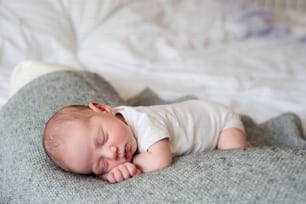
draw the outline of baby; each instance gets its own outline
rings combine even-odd
[[[226,107],[217,103],[199,100],[192,100],[174,104],[139,107],[122,106],[113,108],[107,105],[94,102],[90,103],[89,106],[75,105],[64,107],[52,116],[46,125],[43,137],[43,145],[47,154],[58,166],[67,171],[83,174],[94,174],[112,183],[119,182],[143,173],[153,171],[164,168],[170,165],[174,156],[217,149],[231,149],[245,147],[250,147],[245,135],[243,125],[238,116]]]

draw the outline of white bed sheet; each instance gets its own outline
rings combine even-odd
[[[12,73],[15,66],[24,60],[36,60],[55,63],[61,63],[81,69],[99,73],[109,81],[125,99],[134,95],[146,87],[150,87],[165,99],[173,99],[187,94],[191,94],[203,99],[207,98],[229,105],[238,112],[253,117],[258,123],[285,112],[295,112],[302,118],[304,127],[306,127],[306,14],[292,11],[276,15],[271,12],[237,1],[189,0],[148,1],[114,0],[64,0],[60,1],[48,0],[1,0],[0,5],[0,107],[8,100]]]

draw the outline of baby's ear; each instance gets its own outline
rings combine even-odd
[[[92,102],[90,103],[89,104],[89,108],[96,112],[107,112],[112,113],[114,112],[112,108],[113,107],[107,106],[109,105],[101,104],[96,102]]]

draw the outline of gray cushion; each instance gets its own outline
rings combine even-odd
[[[257,140],[261,147],[226,151],[216,151],[189,155],[176,158],[173,165],[166,169],[142,175],[117,184],[109,184],[92,176],[83,176],[65,172],[54,166],[44,153],[41,143],[41,138],[44,124],[53,113],[62,106],[69,104],[86,104],[93,100],[116,106],[125,103],[110,85],[102,78],[92,73],[65,71],[45,75],[33,81],[24,87],[3,106],[0,111],[0,159],[1,163],[0,168],[1,177],[0,203],[168,203],[172,202],[189,203],[304,203],[306,195],[306,150],[291,147],[275,147],[271,141],[278,141],[278,139],[271,140],[261,139]],[[291,136],[292,132],[288,133],[273,131],[274,126],[263,124],[256,125],[250,118],[246,118],[247,130],[256,143],[256,134],[262,134],[266,132]],[[128,104],[138,105],[139,104],[148,105],[152,103],[163,103],[164,100],[152,95],[143,99],[143,95],[128,101]],[[291,122],[297,118],[289,114],[291,119],[285,118],[296,129],[299,141],[304,141],[297,122]],[[276,122],[273,118],[272,123]]]

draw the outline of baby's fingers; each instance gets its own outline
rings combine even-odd
[[[103,175],[102,178],[109,181],[111,183],[121,182],[122,181],[134,176],[141,174],[141,171],[133,164],[128,162],[120,165],[119,165],[113,169],[108,173]]]
[[[125,165],[128,171],[130,176],[135,176],[141,174],[141,171],[132,163],[127,163],[123,164]]]
[[[106,174],[104,174],[101,176],[99,177],[101,178],[105,180],[106,180],[111,183],[115,183],[116,181],[115,177],[113,173],[114,172],[110,172]]]
[[[128,179],[128,178],[141,174],[141,171],[133,164],[128,162],[123,164],[122,164],[117,167],[117,171],[114,171],[114,176],[117,181],[117,182]]]
[[[127,179],[131,177],[129,170],[128,165],[122,164],[120,165],[115,169],[114,169],[113,173],[116,181],[119,182],[120,182]]]
[[[125,176],[127,175],[123,175],[121,171],[119,171],[121,170],[117,168],[108,173],[102,176],[105,179],[111,183],[121,182],[122,181],[128,178],[128,177]]]
[[[131,176],[130,171],[133,172],[133,167],[132,167],[129,165],[121,164],[113,169],[108,173],[101,177],[107,180],[111,183],[113,183],[120,182],[129,178],[134,175],[132,175]]]

